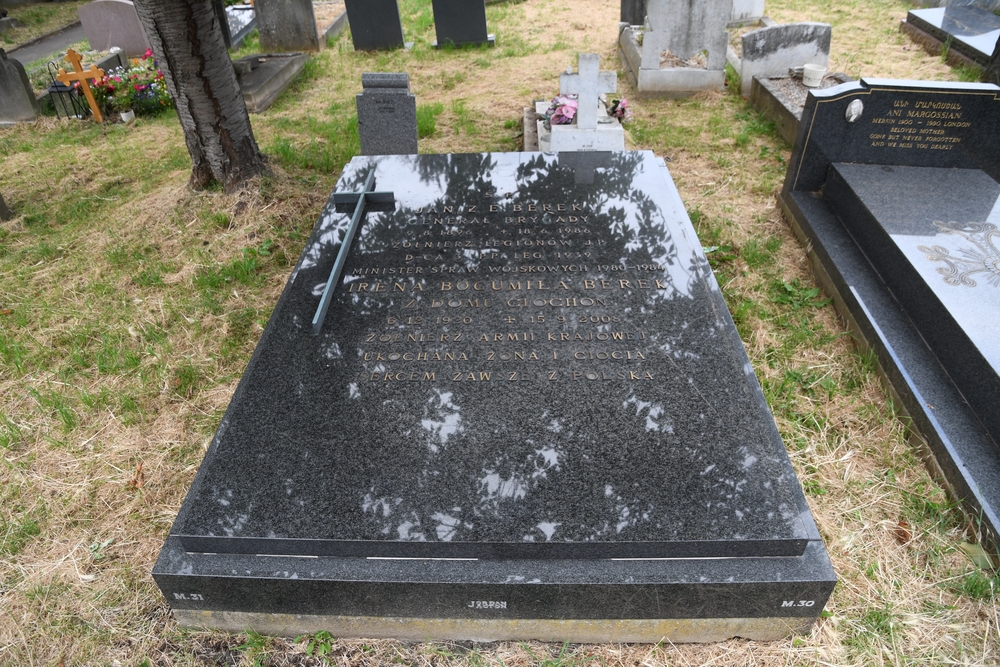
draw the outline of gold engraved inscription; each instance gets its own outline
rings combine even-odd
[[[898,150],[953,150],[955,145],[962,143],[962,137],[949,135],[948,129],[967,129],[972,127],[972,122],[963,120],[962,102],[901,100],[893,100],[893,106],[884,117],[872,118],[870,122],[874,127],[869,136],[870,146]]]

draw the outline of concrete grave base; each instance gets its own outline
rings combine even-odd
[[[307,55],[300,53],[282,53],[280,54],[258,54],[246,57],[234,63],[237,70],[237,77],[249,112],[256,113],[266,110],[283,91],[291,84],[301,71],[308,59]],[[249,72],[245,72],[247,67],[251,68]]]
[[[616,619],[573,620],[495,619],[440,619],[283,614],[174,610],[175,619],[182,627],[244,633],[248,627],[263,635],[291,637],[325,631],[339,637],[382,638],[416,641],[464,640],[485,642],[511,640],[533,640],[551,642],[594,643],[622,642],[635,643],[656,643],[669,640],[674,643],[714,643],[737,637],[758,641],[775,641],[794,634],[806,634],[812,626],[813,619],[765,618],[687,619],[626,620]]]
[[[760,110],[775,123],[780,136],[789,144],[794,143],[809,89],[804,86],[800,80],[785,76],[778,77],[753,77],[750,95],[751,105]],[[851,77],[843,73],[832,73],[825,76],[819,89],[824,89],[852,81]]]
[[[537,142],[538,150],[545,152],[599,151],[618,151],[625,150],[624,129],[616,119],[610,117],[602,104],[598,111],[598,127],[594,129],[580,129],[575,124],[567,125],[552,125],[551,130],[545,129],[543,120],[537,120]],[[536,112],[543,115],[548,108],[549,101],[536,102]]]

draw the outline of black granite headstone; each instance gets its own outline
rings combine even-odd
[[[171,532],[153,574],[183,624],[274,628],[281,614],[314,615],[346,634],[483,638],[522,637],[573,640],[711,640],[728,636],[779,637],[810,626],[833,588],[834,576],[795,475],[713,275],[666,169],[651,153],[610,153],[582,163],[561,155],[525,154],[364,156],[350,162],[289,280]],[[357,227],[350,220],[359,205],[367,212]]]
[[[355,50],[362,51],[388,50],[405,47],[404,38],[397,0],[345,0],[347,14]]]
[[[809,94],[780,202],[801,235],[810,243],[818,271],[866,342],[878,352],[881,364],[956,495],[966,503],[986,539],[1000,545],[1000,446],[1000,336],[1000,192],[1000,87],[989,84],[960,84],[875,80],[864,80]]]
[[[648,0],[621,0],[620,17],[620,21],[632,25],[643,25],[645,21]]]
[[[484,0],[432,0],[437,40],[433,46],[440,47],[448,44],[457,45],[495,44],[494,36],[488,34]]]

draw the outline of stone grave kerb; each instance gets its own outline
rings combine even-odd
[[[568,71],[560,76],[560,90],[562,94],[576,94],[578,98],[577,125],[578,129],[596,129],[598,121],[598,108],[601,93],[612,93],[616,91],[617,85],[617,74],[613,72],[603,72],[599,71],[600,61],[599,55],[595,53],[578,55],[578,73]]]
[[[703,51],[708,50],[707,66],[708,70],[721,70],[725,67],[728,36],[726,28],[732,13],[733,0],[650,0],[647,10],[643,39],[641,61],[643,69],[659,69],[662,52],[667,51],[685,61]]]

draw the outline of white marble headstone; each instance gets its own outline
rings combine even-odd
[[[728,37],[726,27],[732,15],[734,0],[649,0],[642,46],[641,65],[642,69],[659,69],[662,52],[667,51],[681,59],[688,60],[703,51],[707,51],[707,70],[721,70],[725,68]]]

